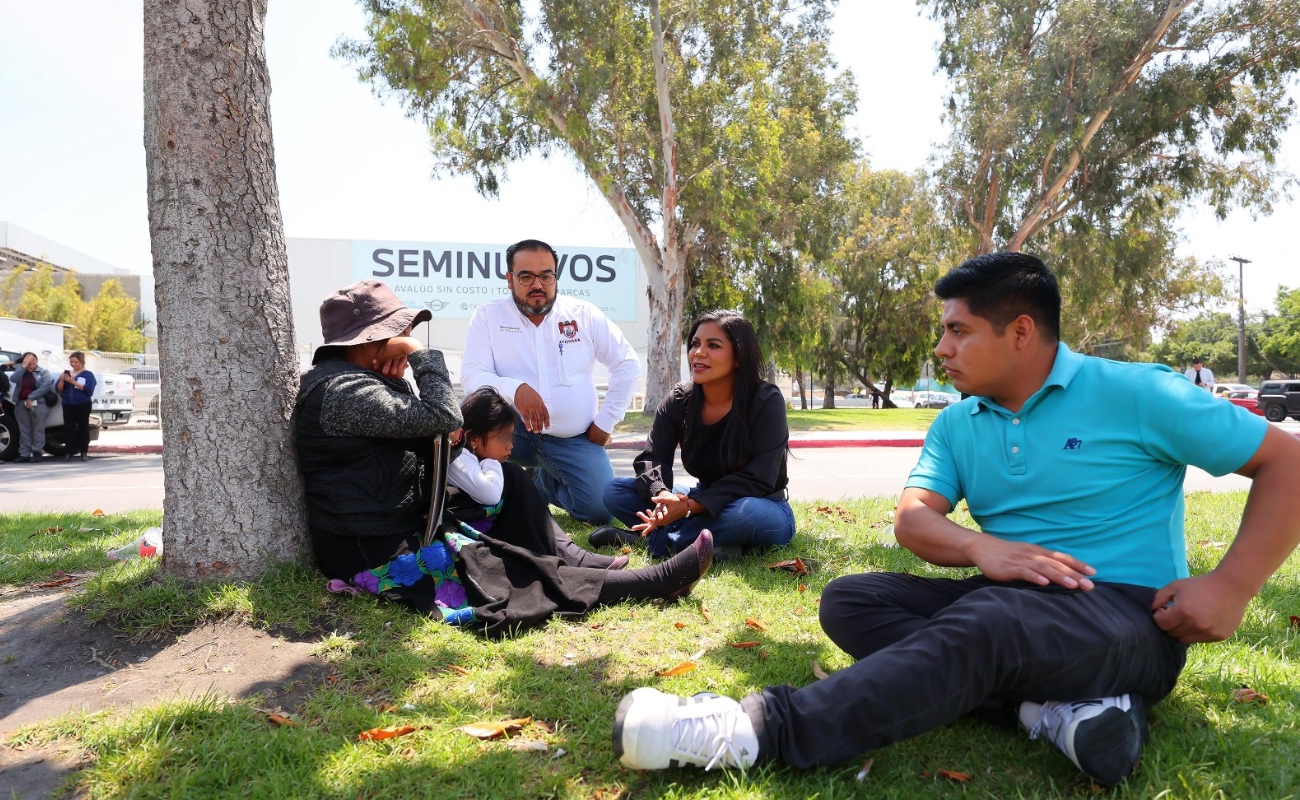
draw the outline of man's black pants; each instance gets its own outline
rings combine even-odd
[[[1186,647],[1157,628],[1149,612],[1155,589],[1124,584],[1098,583],[1089,591],[996,582],[982,576],[960,580],[932,579],[897,573],[870,573],[837,578],[823,592],[820,614],[821,627],[836,644],[858,660],[854,664],[806,687],[775,686],[741,701],[758,733],[762,760],[773,758],[798,768],[841,763],[888,744],[924,733],[978,709],[997,707],[1013,710],[1021,701],[1082,700],[1135,692],[1152,705],[1170,693],[1185,662]]]

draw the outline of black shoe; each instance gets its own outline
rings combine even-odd
[[[83,462],[87,462],[88,460],[88,453],[83,452],[80,456],[81,461]]]
[[[72,455],[69,453],[65,453],[62,459],[65,462],[69,462],[71,459]]]
[[[589,544],[593,547],[615,547],[625,545],[637,545],[643,541],[643,537],[634,532],[608,525],[604,525],[597,528],[589,534]]]
[[[1130,775],[1139,761],[1142,747],[1149,735],[1144,699],[1135,693],[1092,700],[1071,702],[1052,702],[1041,704],[1021,703],[1021,720],[1030,730],[1030,738],[1047,737],[1082,771],[1096,782],[1107,787],[1114,786]],[[1027,717],[1032,718],[1037,713],[1037,723],[1030,726]]]

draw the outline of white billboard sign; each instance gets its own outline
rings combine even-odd
[[[479,305],[507,295],[505,245],[494,244],[368,240],[352,240],[351,245],[351,279],[377,278],[387,284],[407,306],[428,308],[436,319],[468,319]],[[616,321],[636,321],[636,281],[638,261],[635,249],[558,246],[557,292],[591,302]]]

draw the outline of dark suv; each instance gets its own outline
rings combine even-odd
[[[1300,421],[1300,380],[1284,380],[1282,381],[1265,381],[1260,386],[1257,401],[1259,411],[1271,422],[1281,422],[1289,416],[1293,419]]]

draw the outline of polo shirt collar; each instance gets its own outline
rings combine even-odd
[[[1026,414],[1036,406],[1052,387],[1067,388],[1082,367],[1087,357],[1072,351],[1062,342],[1058,342],[1057,350],[1052,368],[1042,386],[1026,401],[1019,414]],[[977,402],[972,405],[970,413],[974,415],[983,409],[1006,412],[1007,410],[988,397],[976,397]]]

